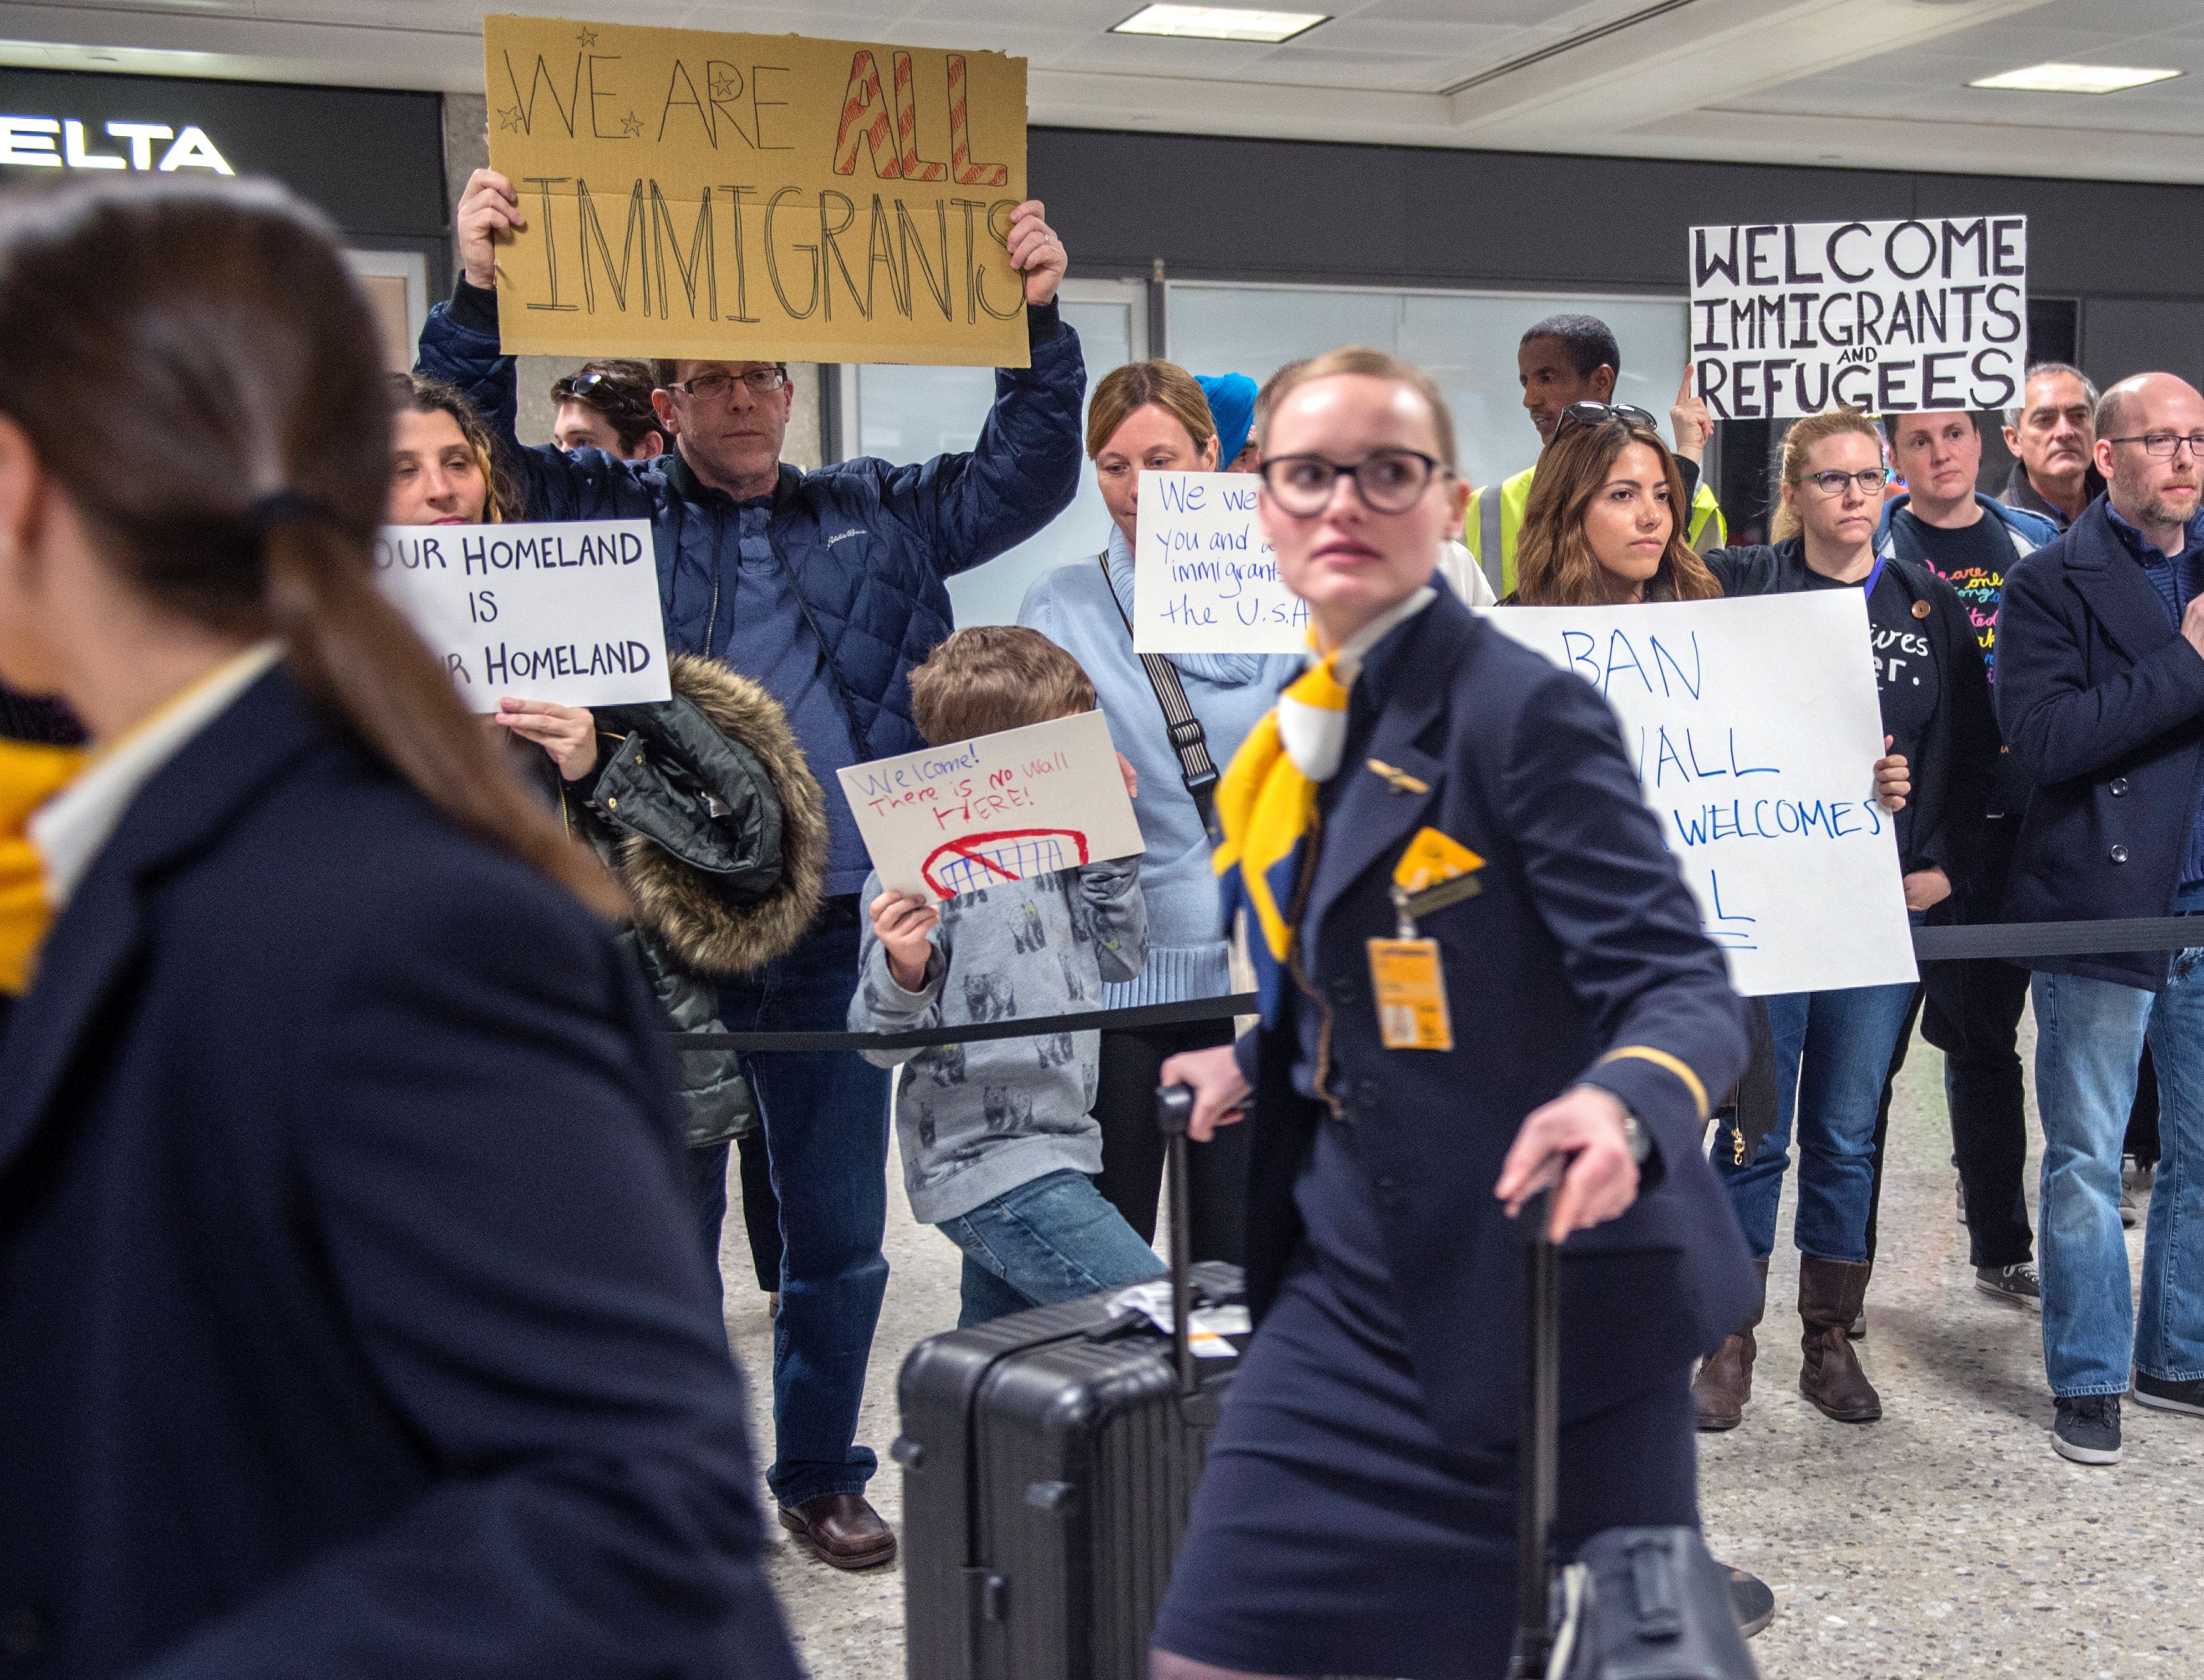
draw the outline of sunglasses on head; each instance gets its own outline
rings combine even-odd
[[[1569,404],[1562,409],[1556,424],[1556,432],[1568,426],[1594,427],[1609,419],[1620,419],[1633,429],[1658,434],[1658,423],[1655,415],[1642,408],[1629,405],[1616,405],[1585,400]]]

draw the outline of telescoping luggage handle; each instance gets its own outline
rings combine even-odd
[[[1526,1246],[1525,1331],[1526,1359],[1519,1446],[1519,1580],[1518,1627],[1509,1680],[1532,1680],[1547,1673],[1549,1654],[1550,1534],[1557,1503],[1559,1325],[1557,1251],[1549,1234],[1554,1188],[1537,1191],[1525,1201],[1516,1216],[1517,1233]]]
[[[1171,1284],[1174,1352],[1181,1398],[1190,1399],[1199,1392],[1199,1383],[1190,1338],[1189,1322],[1192,1308],[1191,1259],[1188,1183],[1188,1127],[1194,1107],[1194,1091],[1189,1085],[1179,1084],[1161,1087],[1158,1092],[1158,1124],[1167,1139],[1166,1171],[1170,1200],[1170,1274]]]

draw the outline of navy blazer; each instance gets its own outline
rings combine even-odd
[[[1259,1313],[1274,1298],[1302,1229],[1293,1192],[1321,1112],[1290,1087],[1297,1009],[1321,1009],[1329,1020],[1335,1112],[1348,1126],[1381,1222],[1413,1366],[1442,1435],[1490,1446],[1514,1439],[1522,1368],[1520,1243],[1493,1191],[1503,1157],[1529,1113],[1579,1081],[1609,1088],[1636,1114],[1652,1142],[1639,1198],[1621,1218],[1572,1238],[1562,1251],[1563,1416],[1579,1417],[1638,1392],[1719,1344],[1750,1316],[1755,1295],[1751,1260],[1727,1198],[1702,1151],[1709,1104],[1727,1094],[1748,1061],[1745,1010],[1642,796],[1612,712],[1590,684],[1494,630],[1443,589],[1437,600],[1380,643],[1350,695],[1349,756],[1326,790],[1323,843],[1300,926],[1307,994],[1290,984],[1270,990],[1259,1044],[1248,1230],[1250,1299]],[[1484,858],[1479,893],[1421,919],[1418,931],[1440,943],[1455,1046],[1449,1053],[1383,1048],[1365,941],[1395,934],[1391,872],[1413,835],[1430,825]],[[1369,766],[1373,759],[1407,774],[1388,779]]]
[[[2204,657],[2169,623],[2162,600],[2109,520],[2102,495],[2063,535],[2023,559],[2008,577],[1998,619],[1997,712],[2011,754],[2032,783],[2008,884],[2005,914],[2013,921],[2159,917],[2171,914],[2204,778]],[[2157,991],[2166,984],[2170,952],[2033,957],[2026,966]]]
[[[0,1671],[44,1677],[470,1676],[793,1677],[797,1671],[762,1576],[744,1405],[681,1189],[678,1115],[649,1006],[606,928],[552,884],[461,834],[315,713],[281,666],[264,676],[146,784],[50,935],[33,990],[10,1012],[0,1056]]]

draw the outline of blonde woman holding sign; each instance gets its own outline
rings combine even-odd
[[[1710,1093],[1727,1090],[1746,1060],[1743,1011],[1639,790],[1612,713],[1591,687],[1482,622],[1433,577],[1440,541],[1462,516],[1450,417],[1429,376],[1381,352],[1352,349],[1319,358],[1284,385],[1266,436],[1261,515],[1287,585],[1311,607],[1312,659],[1236,756],[1220,793],[1227,900],[1252,915],[1263,1020],[1239,1045],[1174,1057],[1163,1076],[1195,1087],[1194,1133],[1253,1115],[1247,1281],[1259,1325],[1225,1406],[1154,1640],[1154,1680],[1362,1673],[1497,1680],[1514,1630],[1522,1253],[1509,1217],[1537,1187],[1558,1179],[1551,1225],[1563,1248],[1560,1544],[1566,1553],[1609,1526],[1697,1523],[1690,1364],[1745,1318],[1749,1262],[1700,1145]]]

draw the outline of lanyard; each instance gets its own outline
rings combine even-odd
[[[1882,572],[1887,557],[1884,553],[1877,553],[1872,569],[1862,584],[1863,598],[1870,598]]]

